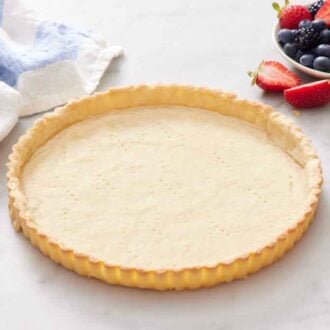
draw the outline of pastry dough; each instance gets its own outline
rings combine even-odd
[[[315,210],[322,180],[319,160],[300,130],[283,116],[260,104],[236,99],[232,95],[203,89],[175,86],[142,87],[113,90],[72,103],[41,119],[16,146],[9,165],[9,183],[12,217],[17,229],[23,227],[24,233],[42,250],[56,261],[85,275],[97,277],[111,283],[159,289],[174,289],[194,288],[242,277],[275,260],[297,240],[308,225]]]

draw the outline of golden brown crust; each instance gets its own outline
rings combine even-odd
[[[289,119],[265,105],[255,102],[237,99],[235,95],[205,88],[198,88],[189,86],[167,85],[148,86],[143,85],[121,88],[116,88],[71,102],[36,121],[33,127],[29,129],[27,133],[20,138],[9,158],[8,171],[9,209],[15,231],[22,229],[25,236],[38,248],[56,262],[85,276],[97,278],[109,283],[144,288],[162,290],[177,289],[194,289],[242,278],[277,260],[299,240],[302,234],[308,227],[316,211],[322,184],[322,175],[320,161],[309,141],[303,134]],[[265,130],[273,141],[283,148],[299,163],[307,169],[308,180],[310,191],[304,212],[294,226],[290,227],[271,243],[263,248],[226,263],[174,270],[150,270],[127,268],[120,265],[110,265],[101,260],[97,260],[88,255],[79,254],[41,231],[35,224],[31,218],[21,186],[21,177],[24,166],[35,151],[60,131],[69,126],[88,117],[113,109],[123,109],[131,107],[150,105],[175,105],[205,109],[236,117],[255,124]]]

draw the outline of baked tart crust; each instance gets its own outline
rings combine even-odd
[[[22,230],[25,236],[39,249],[54,261],[84,276],[97,278],[109,283],[135,287],[162,290],[172,290],[195,289],[201,287],[212,286],[218,283],[243,278],[274,262],[290,249],[308,227],[315,213],[322,185],[322,174],[319,160],[309,141],[297,127],[283,115],[262,104],[236,98],[233,94],[202,88],[173,85],[160,85],[156,86],[134,86],[123,88],[116,88],[74,101],[44,116],[35,123],[13,148],[8,167],[9,207],[13,225],[16,230]],[[43,230],[34,220],[28,205],[23,185],[24,168],[37,151],[57,134],[66,128],[85,119],[115,110],[149,106],[157,107],[175,106],[208,110],[239,119],[255,125],[267,133],[268,137],[305,169],[308,191],[302,214],[284,231],[272,241],[261,248],[249,253],[221,262],[196,266],[150,268],[146,267],[129,267],[119,264],[110,264],[101,258],[97,259],[88,253],[82,254],[63,244],[57,239]]]

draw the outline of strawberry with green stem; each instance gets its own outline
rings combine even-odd
[[[273,1],[272,7],[277,11],[278,15],[280,28],[284,29],[297,29],[299,24],[302,20],[312,20],[312,16],[308,8],[302,5],[291,5],[289,4],[289,0],[285,0],[285,4],[282,8],[278,3],[274,2]]]
[[[300,83],[300,78],[288,69],[282,64],[278,62],[274,61],[262,61],[255,72],[249,70],[248,74],[252,79],[251,83],[252,85],[256,84],[262,89],[269,92],[280,92],[290,88],[298,86]]]

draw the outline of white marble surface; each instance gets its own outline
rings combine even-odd
[[[20,135],[31,125],[37,116],[20,120],[15,129],[0,145],[0,329],[219,329],[287,330],[292,329],[328,329],[330,322],[330,202],[330,174],[330,107],[304,111],[299,118],[294,118],[280,95],[265,95],[257,89],[250,87],[246,71],[257,66],[260,59],[280,59],[271,42],[271,29],[275,19],[270,0],[264,1],[168,0],[164,1],[142,0],[137,1],[121,0],[47,0],[25,0],[34,8],[51,18],[89,27],[104,34],[110,42],[124,46],[126,53],[125,57],[118,59],[106,74],[100,85],[100,91],[112,86],[142,83],[173,82],[209,86],[235,92],[241,96],[265,102],[296,120],[312,140],[322,159],[325,175],[325,183],[318,214],[313,224],[296,247],[277,263],[245,280],[193,292],[175,292],[161,293],[110,286],[95,280],[89,280],[56,265],[40,253],[20,234],[15,233],[11,227],[6,205],[7,201],[5,185],[5,162],[12,146]]]

